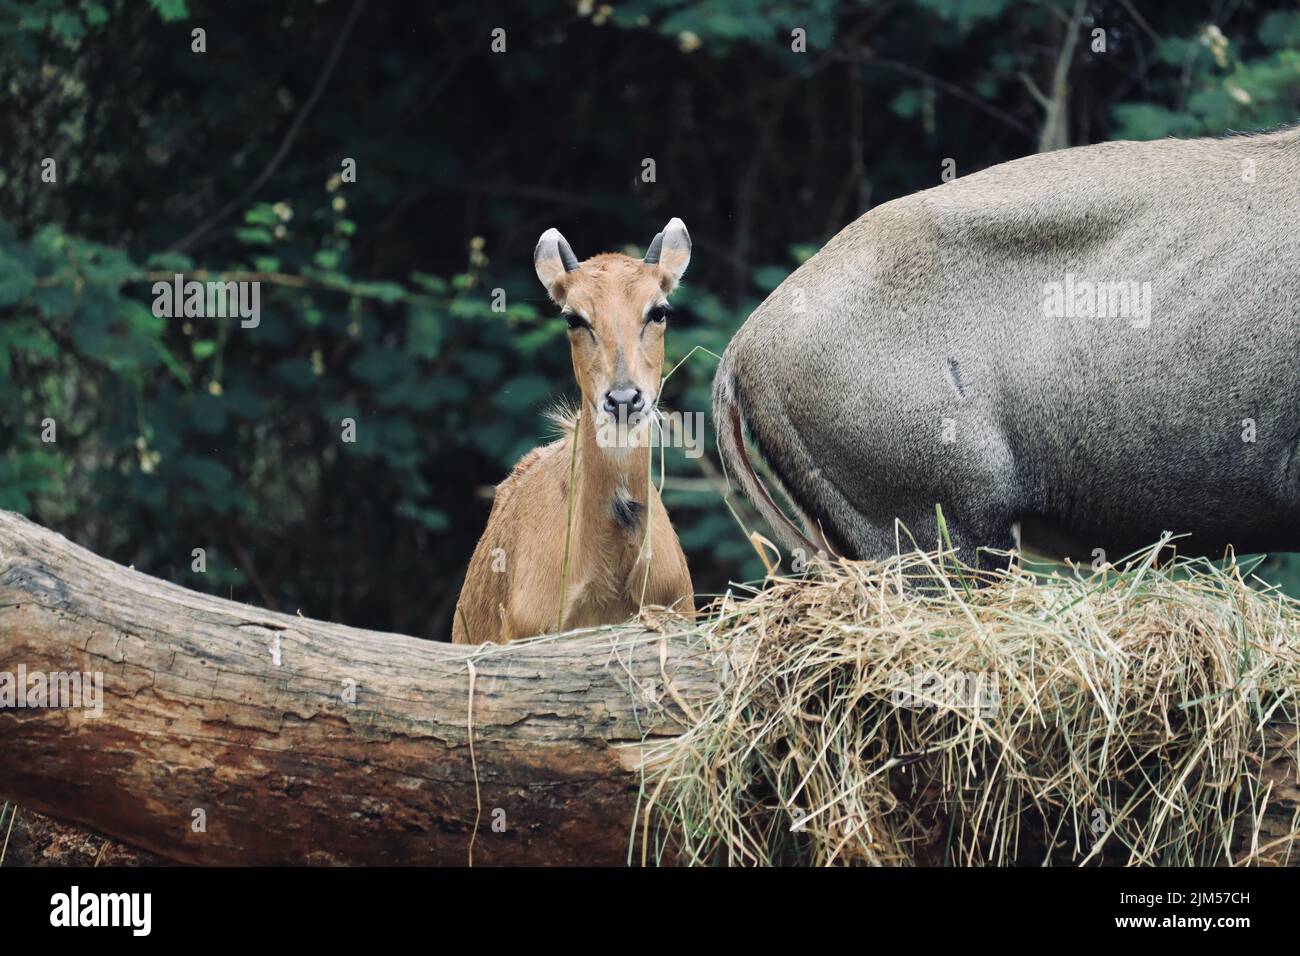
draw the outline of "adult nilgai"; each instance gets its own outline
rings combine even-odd
[[[1241,551],[1300,550],[1300,128],[1265,134],[1206,140],[1110,143],[1027,157],[879,206],[850,225],[778,287],[744,324],[726,351],[714,387],[715,419],[727,468],[787,545],[871,557],[894,550],[896,518],[926,545],[935,541],[937,502],[965,559],[974,560],[977,546],[1012,547],[1017,527],[1069,542],[1076,553],[1103,547],[1112,558],[1156,540],[1163,530],[1191,534],[1181,549],[1213,555],[1229,544]],[[745,425],[804,522],[801,532],[768,496],[744,453]]]

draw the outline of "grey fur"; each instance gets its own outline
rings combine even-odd
[[[656,264],[659,262],[663,241],[663,231],[656,234],[648,248],[643,260],[645,264],[650,265]]]
[[[727,468],[789,548],[810,545],[759,490],[730,424],[743,420],[813,536],[820,527],[834,549],[863,558],[894,553],[896,517],[928,548],[936,542],[935,504],[940,502],[965,559],[980,545],[1010,549],[1014,522],[1066,536],[1076,554],[1103,548],[1111,561],[1156,540],[1163,531],[1192,533],[1179,550],[1217,555],[1229,544],[1240,552],[1300,550],[1300,128],[1257,135],[1205,140],[1109,143],[1025,157],[880,206],[849,225],[778,287],[747,320],[727,348],[714,385],[714,418]],[[1137,283],[1127,317],[1067,317],[1047,313],[1045,302],[1071,276],[1078,282]],[[1141,327],[1139,289],[1149,281],[1149,326]],[[1247,418],[1255,423],[1255,442],[1243,442]]]
[[[572,272],[579,268],[579,264],[573,251],[565,239],[561,237],[558,242],[558,251],[562,262],[566,272]]]

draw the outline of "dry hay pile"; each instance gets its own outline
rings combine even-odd
[[[803,579],[776,579],[748,600],[723,599],[697,635],[724,660],[724,692],[683,736],[658,748],[645,788],[644,858],[716,864],[1033,864],[1224,865],[1300,862],[1297,701],[1300,684],[1300,603],[1258,586],[1241,564],[1181,560],[1157,568],[1154,549],[1116,570],[1044,579],[1022,570],[979,576],[944,554],[906,554],[884,564],[836,562]]]

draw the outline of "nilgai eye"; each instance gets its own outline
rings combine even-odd
[[[668,307],[661,305],[656,305],[650,309],[647,316],[648,320],[658,323],[663,323],[667,318],[669,311]]]
[[[570,330],[575,330],[587,327],[588,323],[579,314],[572,312],[565,312],[561,314],[565,320],[567,325]]]

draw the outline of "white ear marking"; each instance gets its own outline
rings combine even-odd
[[[658,259],[659,264],[671,272],[679,282],[689,263],[691,254],[691,241],[684,223],[680,218],[673,217],[663,230],[661,248]]]
[[[534,252],[534,263],[536,272],[540,281],[549,290],[556,279],[565,273],[575,271],[578,267],[578,262],[568,242],[558,230],[552,227],[546,230],[539,239]]]

